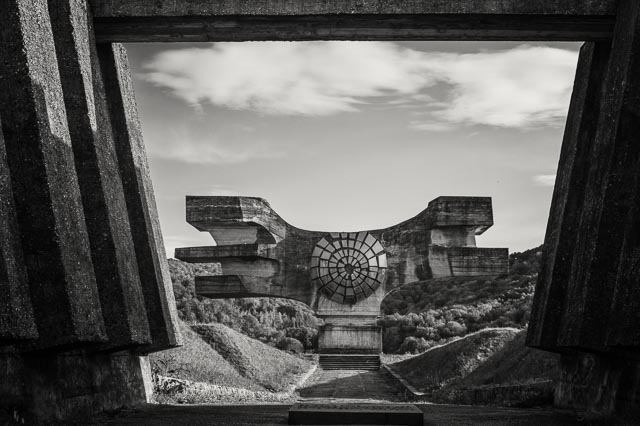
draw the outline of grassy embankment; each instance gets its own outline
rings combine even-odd
[[[203,403],[257,401],[282,401],[291,399],[292,386],[300,376],[311,368],[311,362],[289,354],[238,333],[220,324],[197,326],[197,329],[203,332],[204,340],[199,334],[184,323],[180,322],[185,344],[181,347],[149,355],[156,380],[155,394],[157,402],[168,403]]]
[[[414,387],[425,394],[426,399],[437,402],[473,404],[472,403],[510,405],[542,405],[551,403],[553,382],[558,376],[558,359],[557,355],[529,348],[524,345],[526,331],[509,328],[495,328],[482,330],[441,346],[434,347],[419,355],[391,364],[392,369],[401,375]]]

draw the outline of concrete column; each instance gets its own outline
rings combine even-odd
[[[30,299],[26,271],[24,265],[21,245],[12,191],[11,179],[6,157],[6,153],[1,122],[0,120],[0,296],[0,345],[4,343],[11,343],[24,339],[35,339],[38,335]]]
[[[571,273],[567,288],[566,303],[558,340],[560,346],[580,348],[589,351],[609,351],[607,339],[610,333],[617,333],[616,320],[626,313],[635,325],[639,319],[640,299],[624,301],[627,307],[625,313],[612,310],[615,291],[635,291],[627,286],[636,284],[639,277],[632,278],[627,275],[628,271],[622,273],[631,280],[624,282],[618,281],[620,259],[629,256],[638,258],[638,235],[629,235],[640,219],[637,208],[638,193],[638,179],[640,175],[640,144],[637,139],[640,134],[640,3],[632,0],[619,1],[617,19],[600,102],[600,108],[590,160],[582,178],[586,183]],[[626,245],[623,256],[623,241]],[[636,340],[633,345],[638,345],[640,341]]]
[[[39,338],[35,344],[38,349],[75,346],[80,344],[105,342],[106,338],[92,262],[67,122],[50,21],[46,0],[5,0],[0,8],[0,90],[0,113],[17,219]]]
[[[90,13],[86,0],[49,0],[49,7],[72,145],[95,272],[102,309],[109,341],[107,348],[112,349],[151,343],[150,335],[129,221],[111,128],[105,90],[97,54]]]
[[[149,170],[145,152],[126,52],[123,46],[118,44],[98,45],[98,54],[104,79],[119,167],[124,189],[125,197],[142,286],[147,316],[151,332],[152,343],[144,349],[150,351],[160,350],[179,345],[181,340],[177,326],[177,315],[174,298]]]
[[[560,351],[557,340],[569,283],[581,214],[585,207],[586,175],[588,174],[595,137],[597,121],[601,108],[603,83],[610,54],[610,43],[585,43],[580,52],[575,80],[560,157],[551,208],[547,227],[540,273],[535,294],[527,340],[527,345],[554,351]]]
[[[640,3],[634,0],[620,0],[612,44],[587,44],[582,48],[559,167],[545,243],[545,252],[533,307],[527,342],[531,346],[562,353],[561,378],[556,388],[555,405],[605,413],[631,413],[640,410],[640,359],[636,353],[640,344],[640,167]]]

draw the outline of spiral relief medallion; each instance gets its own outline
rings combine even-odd
[[[386,254],[382,245],[375,237],[367,232],[358,232],[356,233],[332,233],[325,236],[319,241],[313,251],[311,258],[311,275],[312,283],[318,284],[322,293],[328,298],[336,302],[344,304],[353,304],[368,297],[383,283],[387,266]]]

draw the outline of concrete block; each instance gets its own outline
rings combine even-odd
[[[289,411],[288,424],[293,425],[347,425],[351,424],[384,425],[409,425],[422,426],[424,422],[424,413],[415,406],[408,404],[339,404],[298,403],[292,406]]]

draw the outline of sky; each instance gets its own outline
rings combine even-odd
[[[494,226],[476,239],[479,247],[507,247],[512,252],[527,250],[543,242],[560,149],[580,44],[575,43],[435,42],[259,42],[253,43],[127,44],[143,132],[167,255],[172,258],[176,247],[213,245],[213,239],[185,223],[185,195],[240,195],[264,197],[284,220],[300,228],[323,231],[351,231],[384,228],[417,215],[437,196],[491,196],[493,201]]]

